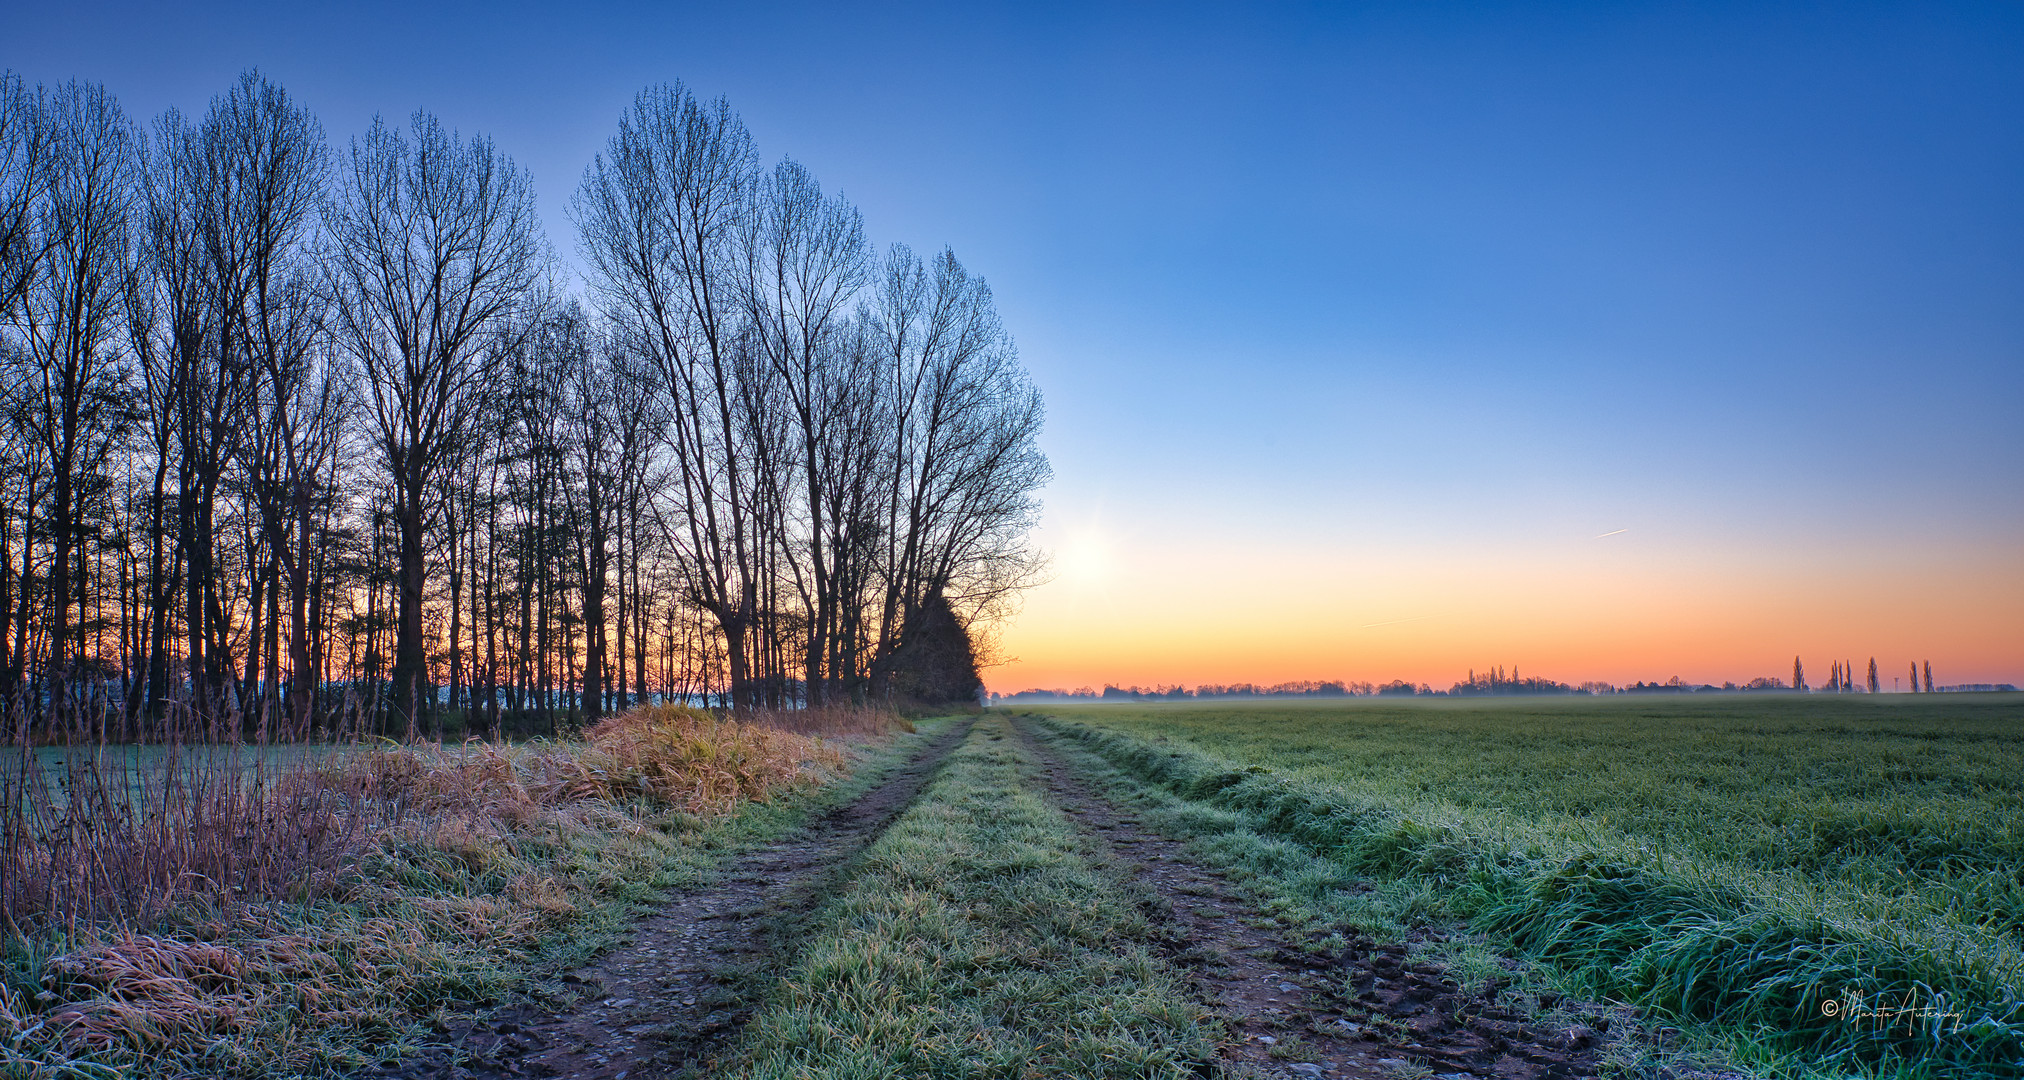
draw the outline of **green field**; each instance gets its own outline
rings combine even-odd
[[[1057,737],[1186,802],[1243,815],[1261,836],[1297,844],[1363,876],[1426,885],[1435,915],[1466,921],[1515,954],[1541,962],[1584,992],[1627,1000],[1714,1032],[1760,1060],[1909,1075],[2024,1075],[2024,694],[1935,696],[1526,699],[1044,707]]]

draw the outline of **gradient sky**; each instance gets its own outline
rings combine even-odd
[[[262,68],[318,113],[335,141],[424,106],[461,131],[483,131],[533,172],[554,246],[571,255],[566,196],[642,85],[678,78],[739,108],[767,156],[792,155],[861,205],[874,238],[954,251],[988,281],[1050,408],[1044,444],[1056,470],[1040,542],[1055,555],[1055,573],[1000,635],[991,688],[1321,678],[1447,682],[1494,663],[1564,680],[1741,679],[1876,657],[1886,679],[1927,658],[1940,681],[2024,681],[2024,7],[2005,5],[946,5],[922,7],[414,4],[11,4],[0,18],[0,62],[31,80],[100,79],[144,119],[172,104],[196,112],[248,65]]]

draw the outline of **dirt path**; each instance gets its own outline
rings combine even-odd
[[[826,811],[794,834],[735,859],[711,886],[679,896],[636,924],[630,940],[562,979],[571,992],[556,1001],[522,1000],[452,1029],[442,1050],[367,1076],[405,1080],[489,1080],[525,1077],[567,1077],[573,1080],[638,1080],[702,1074],[749,1019],[766,974],[785,966],[797,922],[835,887],[837,875],[914,801],[975,721],[953,722],[883,783],[852,803]]]
[[[1277,930],[1259,928],[1255,908],[1218,874],[1194,865],[1180,843],[1141,828],[1138,819],[1095,796],[1076,769],[1033,733],[1030,720],[1019,718],[1013,725],[1041,764],[1047,794],[1151,894],[1169,928],[1172,956],[1191,971],[1205,1004],[1227,1020],[1232,1036],[1225,1058],[1267,1076],[1395,1079],[1420,1066],[1440,1078],[1478,1077],[1499,1080],[1560,1080],[1598,1075],[1599,1036],[1586,1028],[1548,1031],[1498,1004],[1496,987],[1471,991],[1436,968],[1410,960],[1405,944],[1381,944],[1351,934],[1351,945],[1333,956],[1303,950]]]

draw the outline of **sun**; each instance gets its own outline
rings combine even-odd
[[[1116,571],[1116,549],[1109,537],[1097,529],[1083,528],[1070,531],[1053,551],[1054,579],[1058,584],[1077,589],[1100,587],[1111,581]]]

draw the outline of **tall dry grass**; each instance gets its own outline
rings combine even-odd
[[[194,894],[239,898],[277,895],[291,883],[335,866],[374,818],[355,781],[325,772],[314,758],[300,753],[282,761],[271,752],[243,745],[172,745],[165,747],[101,746],[19,747],[0,753],[0,912],[8,932],[18,937],[76,936],[87,927],[143,924]]]
[[[827,738],[881,736],[897,731],[912,733],[915,729],[912,722],[893,708],[881,705],[853,705],[784,710],[755,710],[749,716],[750,723],[799,734]]]
[[[610,717],[587,730],[580,741],[505,746],[474,742],[448,749],[401,747],[372,752],[350,760],[339,773],[339,785],[360,784],[371,801],[427,815],[479,814],[505,821],[521,820],[535,810],[594,800],[620,804],[642,802],[702,815],[727,812],[743,801],[765,799],[807,777],[812,767],[842,765],[842,750],[823,737],[836,731],[804,734],[758,718],[743,722],[684,706],[647,706]]]
[[[626,887],[624,868],[648,860],[667,827],[694,829],[751,801],[765,801],[843,771],[848,759],[837,737],[892,730],[893,716],[839,712],[790,724],[777,714],[737,720],[682,706],[632,709],[561,742],[334,748],[279,758],[238,747],[177,747],[145,755],[82,747],[52,764],[25,750],[0,775],[0,892],[13,959],[0,982],[0,1070],[56,1075],[78,1063],[189,1059],[267,1040],[302,1040],[307,1029],[381,1025],[513,955],[580,914],[592,891]],[[259,1073],[258,1058],[220,1072]]]

